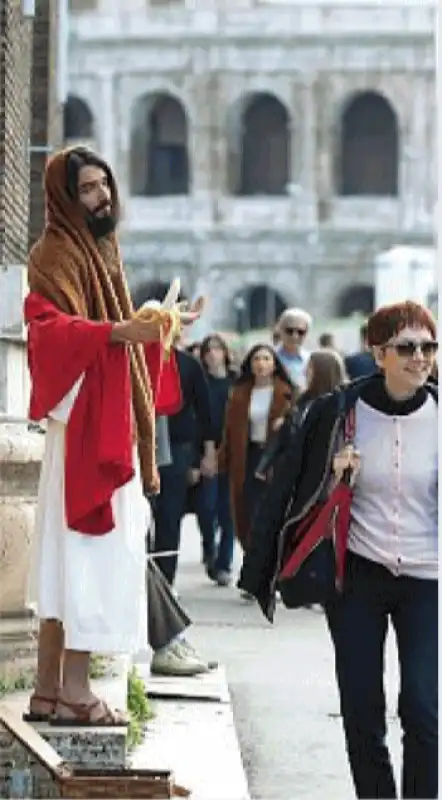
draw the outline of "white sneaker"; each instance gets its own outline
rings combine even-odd
[[[173,676],[182,677],[191,677],[207,673],[209,668],[194,656],[189,653],[185,653],[178,645],[174,644],[155,652],[152,660],[150,670],[153,675]]]
[[[219,571],[216,576],[216,582],[218,586],[223,587],[229,587],[232,581],[231,573],[227,571]]]
[[[219,666],[219,663],[216,661],[206,661],[187,640],[183,638],[178,641],[175,646],[186,656],[189,655],[194,658],[201,663],[206,665],[208,671],[216,670]]]

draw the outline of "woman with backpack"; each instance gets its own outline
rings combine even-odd
[[[364,378],[315,401],[309,409],[275,475],[252,532],[253,549],[246,555],[240,586],[258,598],[265,613],[271,618],[274,608],[273,596],[285,561],[304,548],[303,556],[291,578],[293,596],[298,582],[318,579],[308,568],[309,561],[327,545],[326,529],[308,553],[305,548],[310,516],[315,507],[326,507],[330,490],[350,477],[351,490],[347,529],[340,532],[340,556],[345,555],[343,583],[337,592],[333,570],[329,575],[329,593],[324,603],[335,651],[335,665],[346,745],[357,798],[394,798],[398,795],[386,740],[386,707],[384,685],[385,634],[391,621],[396,636],[400,674],[399,715],[403,731],[402,798],[438,798],[438,387],[429,380],[438,350],[436,322],[427,308],[411,301],[380,308],[368,320],[368,339],[381,374]],[[352,437],[343,439],[348,426],[353,428]],[[334,562],[323,560],[323,568],[329,570]],[[333,542],[338,567],[338,539]],[[302,541],[297,535],[303,529]]]

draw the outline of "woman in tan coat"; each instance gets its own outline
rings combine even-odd
[[[266,344],[258,344],[253,347],[246,356],[240,370],[240,375],[232,391],[226,410],[223,439],[218,456],[218,468],[220,472],[226,472],[229,478],[230,500],[236,536],[245,552],[248,546],[253,511],[257,506],[263,490],[263,483],[255,477],[256,468],[260,460],[269,436],[282,422],[285,416],[291,409],[299,393],[292,384],[285,369],[271,347]]]

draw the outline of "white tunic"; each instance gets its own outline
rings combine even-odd
[[[429,397],[424,405],[412,413],[402,416],[391,416],[374,409],[359,398],[356,407],[356,425],[355,446],[360,451],[361,469],[356,481],[352,505],[348,546],[351,551],[386,567],[397,576],[404,575],[421,579],[438,579],[438,410],[434,399]]]
[[[136,474],[130,482],[116,491],[112,499],[115,527],[111,532],[98,536],[85,535],[67,528],[64,504],[64,470],[66,425],[81,384],[81,379],[51,413],[48,421],[44,454],[40,479],[36,524],[29,585],[29,605],[41,619],[58,619],[63,625],[65,636],[65,647],[69,649],[107,654],[118,653],[130,654],[148,650],[145,537],[150,518],[150,507],[143,494],[137,454],[134,450]]]

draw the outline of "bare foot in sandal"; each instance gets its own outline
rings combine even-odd
[[[54,725],[74,727],[126,727],[129,721],[127,714],[119,710],[112,709],[102,700],[92,695],[91,700],[86,703],[72,703],[59,698],[56,706],[54,715],[51,719],[51,724]]]
[[[61,725],[77,727],[86,726],[124,727],[128,725],[128,716],[121,711],[110,709],[107,704],[92,692],[90,680],[90,653],[66,649],[64,658],[63,683],[59,695],[54,716],[50,723],[57,725]]]
[[[49,720],[54,713],[57,702],[57,697],[51,698],[35,693],[30,697],[29,706],[29,711],[23,715],[23,720],[30,722],[45,722]]]

